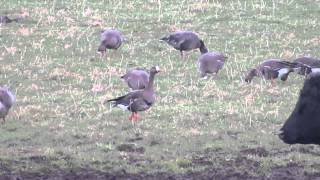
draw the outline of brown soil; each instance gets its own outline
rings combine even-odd
[[[315,179],[320,179],[320,173],[316,174],[309,174],[304,172],[302,167],[296,164],[292,164],[285,167],[279,167],[272,169],[271,175],[258,177],[249,175],[247,172],[234,171],[234,169],[227,167],[219,169],[207,169],[203,171],[197,172],[189,172],[184,174],[164,173],[158,173],[150,174],[144,173],[132,174],[125,171],[111,173],[91,170],[86,169],[74,170],[61,170],[45,173],[34,173],[22,172],[18,174],[8,174],[0,176],[0,180],[48,180],[82,180],[86,179],[95,180],[137,180],[146,179],[151,180],[155,179],[184,180],[190,180],[197,179],[195,180],[218,179],[266,179],[275,180],[279,179],[292,180]]]
[[[247,158],[248,155],[252,155],[260,157],[272,156],[272,153],[261,147],[246,149],[240,151],[237,157],[233,157],[227,160],[219,157],[224,157],[227,155],[220,149],[208,150],[203,153],[195,153],[191,158],[187,168],[191,169],[185,173],[164,172],[150,173],[146,172],[134,173],[130,173],[125,170],[117,171],[116,172],[109,170],[101,171],[90,169],[81,168],[69,169],[59,169],[59,167],[53,166],[49,166],[49,161],[52,160],[42,156],[36,156],[29,158],[34,162],[41,164],[48,168],[41,172],[26,172],[22,171],[18,173],[12,173],[11,170],[12,165],[19,164],[18,160],[13,162],[0,161],[0,180],[68,180],[82,180],[87,179],[110,180],[139,180],[144,179],[151,180],[156,179],[167,180],[186,180],[227,179],[262,180],[301,180],[316,179],[320,180],[320,172],[310,173],[305,171],[304,165],[296,163],[290,163],[285,166],[273,167],[268,170],[261,170],[261,166],[259,162]],[[125,158],[133,165],[138,166],[139,163],[146,164],[151,163],[151,160],[147,160],[143,155],[144,149],[137,147],[133,144],[123,144],[116,147],[120,151],[128,152],[128,156]],[[298,149],[305,153],[314,153],[312,149]],[[199,171],[190,171],[196,168],[201,166],[205,170]]]

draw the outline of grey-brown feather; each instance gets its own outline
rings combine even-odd
[[[155,101],[155,95],[153,87],[154,78],[155,74],[159,72],[158,67],[151,67],[150,72],[149,81],[147,86],[145,89],[137,90],[127,93],[129,94],[112,99],[108,100],[108,102],[113,102],[115,107],[116,106],[121,106],[126,107],[129,111],[133,112],[144,111],[148,109],[152,106]]]
[[[2,88],[1,86],[0,91],[0,118],[5,118],[9,111],[15,101],[15,96],[6,88]]]
[[[312,70],[310,69],[315,68],[320,68],[320,59],[314,57],[310,57],[304,56],[306,57],[301,57],[294,60],[293,62],[298,63],[299,63],[300,67],[300,69],[296,72],[301,75],[305,75],[309,74]]]
[[[122,33],[118,30],[114,29],[104,30],[100,35],[100,45],[98,49],[100,52],[106,51],[106,49],[118,49],[121,45],[123,41]]]
[[[124,80],[132,90],[144,89],[147,85],[149,81],[149,74],[145,69],[139,68],[135,68],[130,70],[124,75],[120,78],[124,79]]]
[[[270,59],[263,61],[261,64],[257,65],[255,69],[250,70],[248,74],[245,79],[246,82],[250,82],[253,78],[255,76],[259,76],[263,77],[268,80],[278,78],[280,74],[279,71],[283,69],[287,69],[289,71],[288,72],[281,76],[281,80],[285,81],[290,73],[294,71],[292,70],[295,68],[297,68],[297,63],[293,63],[288,61],[286,61],[279,59]]]
[[[206,76],[206,74],[211,73],[218,73],[220,69],[222,69],[223,66],[227,58],[226,56],[221,53],[217,52],[209,52],[200,56],[198,60],[198,65],[199,71],[202,77]]]
[[[204,53],[208,52],[208,51],[203,42],[196,34],[190,31],[178,31],[170,34],[166,37],[160,39],[166,42],[171,46],[178,50],[183,51],[189,51],[194,49],[198,49],[198,48]]]

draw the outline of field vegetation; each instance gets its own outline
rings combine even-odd
[[[9,86],[16,93],[17,101],[9,113],[6,124],[0,124],[0,175],[4,177],[15,174],[24,177],[53,176],[56,172],[62,175],[76,173],[80,177],[88,172],[93,179],[98,174],[108,176],[147,178],[160,176],[164,178],[183,178],[195,176],[205,178],[272,178],[288,177],[300,179],[320,175],[320,148],[314,145],[288,145],[283,143],[276,134],[293,109],[304,81],[304,77],[292,73],[286,82],[278,81],[276,86],[272,86],[270,82],[257,78],[250,84],[243,81],[246,72],[260,62],[269,58],[281,58],[289,60],[305,55],[319,56],[320,0],[300,0],[184,0],[180,1],[162,0],[135,1],[119,0],[90,1],[84,0],[61,1],[9,0],[1,2],[0,14],[12,17],[24,16],[21,21],[0,26],[0,84]],[[129,91],[125,83],[120,80],[120,76],[129,68],[138,67],[148,68],[158,64],[163,71],[155,78],[157,101],[151,109],[141,114],[141,121],[133,123],[128,120],[129,114],[103,102],[107,99],[121,95]],[[180,53],[159,40],[163,36],[178,29],[196,31],[204,41],[210,51],[219,51],[228,55],[228,61],[218,75],[205,80],[199,77],[196,61],[200,54],[199,51],[188,52],[185,59],[181,59]],[[97,52],[100,31],[106,28],[116,28],[122,31],[127,41],[116,51],[107,51],[107,58],[101,58]]]

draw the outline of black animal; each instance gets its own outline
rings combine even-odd
[[[203,54],[209,52],[204,43],[194,32],[188,31],[176,31],[178,32],[174,32],[165,37],[161,38],[160,40],[164,41],[175,49],[180,51],[182,58],[183,56],[183,51],[188,51],[199,48],[199,49],[202,55]]]
[[[303,144],[320,144],[320,73],[311,73],[306,80],[302,89],[300,93],[300,96],[296,105],[293,111],[283,126],[280,130],[279,138],[284,142],[288,144],[297,144],[295,143]]]

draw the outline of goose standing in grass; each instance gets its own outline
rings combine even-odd
[[[133,91],[123,96],[118,97],[113,99],[107,100],[107,102],[113,102],[113,106],[117,106],[124,110],[127,110],[132,112],[131,116],[130,116],[129,120],[133,121],[137,121],[139,119],[138,112],[140,111],[144,111],[148,109],[153,105],[155,101],[154,82],[154,78],[157,73],[161,71],[160,70],[158,66],[157,66],[150,68],[150,72],[149,81],[146,88],[145,89]]]
[[[202,78],[207,78],[207,74],[212,74],[215,73],[216,75],[223,66],[227,58],[223,53],[217,52],[208,52],[206,53],[201,55],[198,60],[198,69]]]
[[[0,87],[0,118],[4,119],[3,120],[3,123],[5,123],[5,119],[7,114],[8,114],[9,110],[12,106],[15,101],[15,97],[11,91],[8,88],[4,87]]]
[[[147,87],[149,80],[149,74],[145,69],[141,68],[136,68],[128,71],[125,75],[121,76],[122,79],[128,84],[129,88],[130,88],[133,90],[143,89]]]
[[[101,32],[100,37],[100,44],[98,48],[98,52],[102,52],[100,53],[104,56],[106,53],[106,49],[113,49],[117,50],[121,45],[124,39],[123,38],[122,34],[119,30],[113,29],[109,29]]]
[[[0,24],[4,24],[13,22],[13,21],[17,22],[19,20],[17,19],[11,19],[7,16],[0,16]]]
[[[169,35],[162,38],[160,40],[164,41],[171,46],[177,50],[179,50],[181,54],[181,57],[183,57],[183,51],[189,51],[195,49],[200,49],[201,54],[207,53],[208,51],[204,43],[194,32],[188,31],[178,31],[170,34]]]
[[[251,82],[252,78],[256,76],[264,77],[267,80],[271,80],[273,85],[275,84],[274,79],[279,78],[283,81],[286,81],[290,73],[300,68],[297,67],[297,63],[294,63],[278,59],[269,59],[267,60],[266,60],[257,66],[256,67],[256,68],[250,70],[248,74],[245,78],[246,83],[247,82]]]
[[[314,72],[320,72],[320,59],[314,57],[310,57],[306,56],[305,57],[301,57],[294,60],[294,62],[299,64],[301,68],[300,69],[297,73],[301,75],[303,75],[307,76],[309,73]]]

